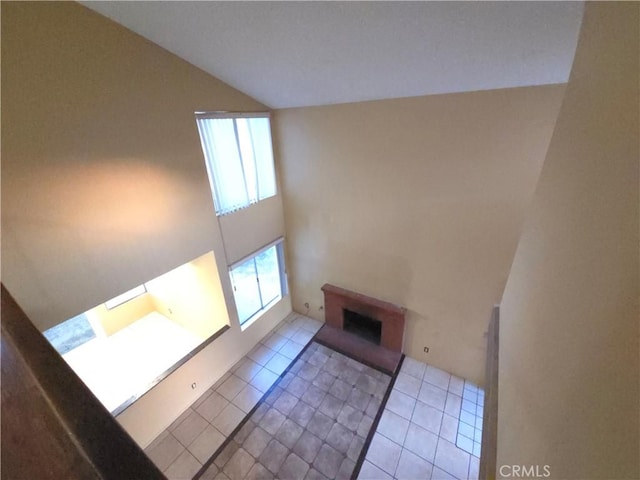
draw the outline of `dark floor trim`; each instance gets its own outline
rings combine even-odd
[[[377,430],[377,427],[382,416],[388,400],[395,384],[398,374],[399,373],[405,358],[403,353],[400,361],[395,371],[392,376],[391,380],[383,398],[379,409],[368,434],[357,462],[351,476],[351,480],[356,480],[366,457],[367,452],[373,438]]]
[[[263,395],[253,408],[249,411],[238,425],[212,455],[203,465],[199,471],[195,475],[192,480],[197,480],[202,476],[215,460],[217,457],[227,446],[231,442],[235,436],[243,427],[255,412],[265,401],[268,396],[278,386],[280,382],[293,366],[300,358],[314,341],[313,337],[304,347],[296,357],[291,361],[289,365],[276,380],[273,384]]]

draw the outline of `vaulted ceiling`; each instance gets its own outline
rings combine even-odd
[[[275,108],[321,105],[381,99],[567,82],[574,55],[583,11],[583,2],[214,2],[112,2],[80,2],[134,31],[269,106]]]

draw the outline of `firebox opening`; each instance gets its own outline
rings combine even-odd
[[[381,345],[382,322],[376,320],[346,309],[343,309],[343,329],[377,345]]]

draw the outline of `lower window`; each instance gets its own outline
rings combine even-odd
[[[234,298],[241,326],[286,295],[287,291],[282,239],[264,248],[235,264],[229,269],[234,292]]]

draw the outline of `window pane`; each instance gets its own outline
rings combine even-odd
[[[238,144],[236,138],[234,119],[197,119],[207,165],[211,179],[216,205],[216,213],[223,214],[245,206],[249,203]]]
[[[260,300],[260,293],[258,285],[254,259],[252,258],[232,269],[231,274],[232,280],[234,287],[234,296],[239,318],[241,324],[250,318],[262,308]]]
[[[276,195],[276,182],[270,126],[268,118],[252,118],[247,120],[249,129],[251,136],[258,180],[258,199],[260,200]]]
[[[277,298],[281,295],[280,272],[276,249],[275,245],[255,257],[263,305],[265,306]]]

